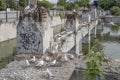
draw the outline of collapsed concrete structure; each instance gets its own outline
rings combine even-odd
[[[96,9],[91,10],[89,13],[87,12],[81,16],[85,19],[84,20],[81,24],[80,21],[77,17],[77,13],[76,12],[72,12],[68,14],[66,14],[66,21],[64,29],[65,30],[56,35],[52,34],[54,33],[54,25],[64,24],[64,20],[62,21],[59,17],[54,20],[54,16],[53,19],[49,16],[49,12],[43,8],[42,9],[38,9],[34,10],[34,11],[38,10],[39,12],[34,15],[30,15],[30,13],[28,13],[28,16],[23,18],[22,19],[19,23],[17,29],[17,47],[18,53],[39,53],[44,54],[48,48],[51,52],[56,53],[60,51],[63,52],[68,52],[75,47],[75,54],[80,54],[78,53],[82,52],[82,38],[88,34],[90,35],[90,31],[97,26],[98,21],[97,18],[97,14]],[[90,37],[88,41],[90,42]],[[91,18],[92,16],[92,20]],[[86,23],[83,23],[84,22]],[[96,34],[96,31],[95,32]]]

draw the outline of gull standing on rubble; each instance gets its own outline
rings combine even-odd
[[[26,65],[29,66],[30,64],[28,60],[26,58],[25,62],[26,60]]]
[[[53,60],[50,64],[50,66],[54,66],[56,64],[56,60]]]
[[[64,61],[68,61],[68,58],[66,54],[65,53],[64,60]]]
[[[47,55],[45,58],[46,61],[49,61],[50,59]]]
[[[36,65],[37,66],[41,67],[42,66],[44,65],[44,61],[42,60],[40,61],[38,61]]]
[[[73,54],[70,54],[70,58],[73,59],[74,59],[74,58]]]

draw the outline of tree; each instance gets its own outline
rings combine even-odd
[[[6,9],[6,5],[5,0],[0,0],[0,10],[2,10]]]
[[[115,0],[98,0],[98,5],[102,8],[106,10],[108,10],[112,7],[116,5],[116,4]]]
[[[11,8],[16,9],[16,5],[15,0],[7,0],[7,7]]]
[[[77,10],[79,9],[79,5],[78,4],[74,4],[74,9]]]
[[[23,8],[25,8],[25,0],[19,0],[19,6]]]
[[[52,8],[53,6],[53,4],[46,0],[42,0],[44,1],[40,1],[37,3],[41,6],[44,6],[46,8]]]
[[[88,0],[77,0],[75,3],[79,5],[79,7],[84,7],[88,6],[90,1]]]
[[[79,9],[79,5],[75,3],[68,3],[70,2],[66,3],[65,9],[68,10],[78,10]]]
[[[111,13],[116,16],[120,16],[120,8],[116,6],[113,6],[110,10]]]
[[[58,0],[57,5],[61,6],[65,6],[66,4],[66,0]]]
[[[65,9],[68,10],[73,10],[74,8],[74,3],[66,3]]]

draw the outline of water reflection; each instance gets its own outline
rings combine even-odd
[[[119,59],[120,57],[120,26],[110,26],[109,24],[105,24],[105,22],[103,26],[103,23],[102,23],[98,25],[97,30],[97,39],[94,39],[94,35],[91,35],[91,50],[95,52],[97,52],[95,51],[101,52],[114,59]],[[83,51],[84,53],[88,53],[88,45],[86,40],[86,43],[84,39],[83,42],[84,40],[83,45]]]
[[[5,65],[9,63],[11,59],[13,52],[14,47],[16,47],[16,39],[11,39],[13,40],[3,41],[5,42],[0,42],[0,69],[4,67],[5,67]]]
[[[107,24],[106,23],[103,27],[103,30],[100,31],[100,29],[96,30],[98,31],[98,36],[97,37],[99,41],[101,41],[103,46],[104,46],[103,50],[104,54],[105,54],[110,57],[115,59],[119,59],[120,57],[120,26],[116,26],[115,24],[115,26],[111,26]]]

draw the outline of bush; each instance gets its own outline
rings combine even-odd
[[[0,0],[0,10],[5,10],[6,9],[6,5],[5,0]]]
[[[120,16],[120,8],[116,6],[113,6],[110,10],[111,14],[115,15],[116,16]]]
[[[99,80],[103,80],[103,70],[102,72],[101,68],[104,58],[104,56],[100,53],[95,52],[97,53],[88,53],[88,54],[84,56],[87,69],[89,70],[85,71],[83,76],[85,76],[85,79],[87,75],[87,79],[85,80],[95,80],[97,77],[98,75],[101,79]]]
[[[115,0],[98,0],[98,4],[101,8],[105,10],[109,10],[111,7],[116,6],[116,4]]]
[[[40,1],[37,3],[41,6],[42,6],[46,8],[50,8],[50,10],[53,6],[53,4],[46,0],[42,0],[44,1]]]
[[[25,8],[25,0],[19,0],[19,6],[23,8]]]

